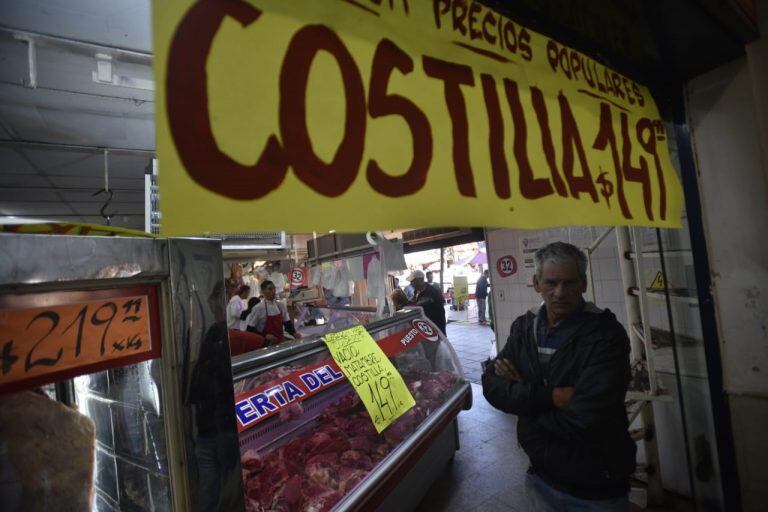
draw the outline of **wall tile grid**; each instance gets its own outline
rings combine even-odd
[[[570,241],[579,247],[585,247],[604,231],[604,227],[575,227],[538,230],[519,230],[499,229],[489,230],[487,235],[489,262],[492,273],[492,290],[497,324],[497,340],[502,347],[505,342],[512,322],[531,308],[540,305],[541,299],[530,284],[533,272],[525,268],[521,244],[523,238],[535,239],[540,237],[542,245],[554,241]],[[617,246],[615,238],[611,233],[593,254],[592,269],[595,288],[596,302],[599,307],[608,308],[616,315],[618,320],[626,326],[626,316],[624,302],[624,291],[621,281],[617,257]],[[495,263],[499,258],[510,253],[518,262],[518,270],[515,275],[503,278],[496,272]],[[588,289],[584,297],[591,301],[591,289]]]

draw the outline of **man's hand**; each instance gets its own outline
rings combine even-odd
[[[552,389],[552,395],[554,406],[560,409],[564,409],[567,408],[573,395],[576,389],[572,387],[557,387]]]
[[[271,334],[266,334],[265,339],[269,344],[271,344],[278,341],[277,337]]]
[[[494,370],[497,376],[504,378],[508,380],[517,381],[522,381],[522,378],[517,370],[512,363],[512,362],[507,359],[496,359],[494,366]]]

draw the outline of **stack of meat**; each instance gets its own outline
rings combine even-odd
[[[379,435],[355,392],[351,391],[335,404],[327,408],[311,430],[262,456],[254,450],[247,451],[242,457],[243,478],[245,483],[247,508],[249,512],[277,511],[284,512],[317,512],[330,510],[370,472],[372,468],[414,430],[442,401],[442,397],[455,385],[456,377],[449,373],[402,372],[417,404]]]
[[[284,377],[305,366],[309,366],[314,364],[322,359],[326,359],[324,355],[320,355],[313,358],[304,360],[302,366],[284,365],[276,367],[267,371],[262,372],[255,376],[242,379],[236,382],[234,386],[235,395],[242,393],[246,390],[250,390]]]

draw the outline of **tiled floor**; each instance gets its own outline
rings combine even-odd
[[[456,455],[416,509],[417,512],[459,511],[464,512],[527,512],[531,511],[524,489],[524,479],[528,466],[527,456],[518,445],[516,437],[516,417],[496,410],[484,400],[481,385],[472,384],[473,405],[471,410],[461,412],[459,416],[460,448]],[[691,512],[695,509],[689,501],[673,496],[669,496],[665,507],[641,509],[632,504],[631,511],[636,512],[643,510],[650,512]]]
[[[516,438],[516,417],[496,410],[484,400],[480,386],[473,384],[473,408],[459,414],[460,449],[441,477],[432,487],[418,508],[418,512],[455,511],[479,512],[484,511],[511,511],[524,512],[528,510],[523,484],[528,464],[527,457],[518,446]]]
[[[463,368],[466,378],[473,383],[481,383],[481,370],[480,363],[489,357],[492,340],[494,340],[494,332],[488,327],[477,323],[451,322],[447,324],[447,336],[458,356]]]
[[[417,512],[459,511],[464,512],[527,512],[531,511],[524,489],[524,479],[529,464],[527,456],[518,445],[516,437],[517,417],[497,411],[484,400],[480,383],[479,361],[487,359],[493,332],[488,328],[479,324],[457,323],[448,324],[448,336],[461,360],[466,376],[472,381],[473,405],[469,411],[462,411],[458,417],[460,441],[460,449],[417,508]],[[692,512],[693,506],[689,501],[669,495],[666,507],[641,509],[631,504],[632,512],[643,510],[650,512],[658,511]]]

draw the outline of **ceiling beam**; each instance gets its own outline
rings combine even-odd
[[[84,151],[96,153],[101,153],[106,149],[111,153],[144,154],[153,157],[157,153],[153,150],[114,147],[110,147],[90,145],[84,145],[53,143],[25,140],[20,140],[0,139],[0,146],[17,147],[24,147],[44,149],[57,150]]]
[[[57,36],[12,28],[4,26],[0,26],[0,31],[12,34],[14,36],[20,36],[26,39],[32,39],[38,42],[46,43],[51,46],[57,46],[72,47],[92,52],[102,52],[129,57],[138,61],[151,63],[153,57],[152,53],[133,50],[112,46],[94,43],[77,39]]]

